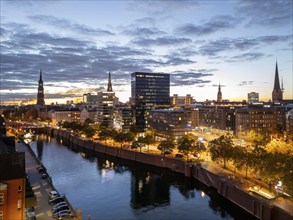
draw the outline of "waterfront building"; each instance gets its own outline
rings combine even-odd
[[[154,109],[149,112],[148,123],[148,125],[153,129],[154,129],[156,136],[158,136],[162,138],[172,138],[177,140],[178,139],[185,135],[190,131],[191,131],[191,111],[187,110],[179,109]]]
[[[135,72],[131,74],[131,93],[132,107],[134,114],[136,129],[141,132],[145,131],[147,127],[147,116],[148,112],[152,109],[160,109],[169,108],[170,104],[170,74],[156,73]]]
[[[185,96],[178,96],[178,94],[173,94],[175,95],[171,96],[170,101],[170,105],[171,107],[175,107],[181,105],[189,105],[193,103],[193,97],[189,94],[188,94]]]
[[[81,111],[77,108],[71,108],[69,109],[62,109],[54,111],[53,109],[49,115],[51,116],[52,124],[53,126],[57,125],[58,122],[66,121],[69,122],[75,122],[80,123],[80,117]]]
[[[132,112],[132,111],[131,107],[125,106],[120,106],[115,109],[114,126],[116,128],[122,130],[122,132],[126,132],[130,131],[134,123]]]
[[[283,99],[283,87],[281,90],[280,83],[279,79],[278,66],[276,61],[275,76],[274,83],[274,87],[272,93],[272,100],[273,102],[277,102],[277,103],[282,101]]]
[[[25,152],[16,152],[15,145],[15,136],[6,136],[6,127],[4,118],[0,115],[1,128],[0,143],[0,219],[25,219],[26,187],[25,161]]]
[[[258,103],[259,101],[259,93],[254,92],[250,92],[249,94],[248,92],[248,103],[250,104],[254,103]]]
[[[107,91],[103,91],[98,93],[97,106],[97,122],[108,127],[113,127],[114,123],[114,118],[113,120],[114,113],[114,109],[115,93],[113,92],[111,80],[111,75],[109,71],[108,82]]]
[[[42,76],[42,72],[40,69],[40,75],[38,83],[38,88],[37,101],[37,105],[41,107],[45,106],[44,95],[44,90]]]
[[[222,102],[222,96],[221,87],[219,83],[218,89],[217,98],[217,102]]]

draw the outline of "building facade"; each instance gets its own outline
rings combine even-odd
[[[158,136],[162,138],[172,138],[176,140],[187,134],[191,129],[191,113],[189,110],[177,109],[154,109],[149,112],[148,121],[148,125],[153,129],[154,129],[156,136]]]
[[[236,135],[238,135],[247,134],[249,131],[254,130],[258,132],[262,132],[268,134],[275,133],[277,132],[278,118],[278,112],[275,108],[259,106],[249,106],[239,109],[237,109],[236,114]]]
[[[97,110],[97,121],[98,123],[107,127],[113,127],[114,125],[114,109],[115,93],[113,92],[111,80],[111,75],[109,71],[109,73],[107,91],[100,92],[98,93]]]
[[[139,132],[145,131],[147,127],[147,116],[148,112],[152,109],[164,108],[168,108],[170,105],[170,74],[155,73],[135,72],[131,74],[131,91],[132,109],[134,113],[135,122],[136,128]]]
[[[51,117],[52,123],[53,126],[57,125],[58,122],[66,121],[69,122],[75,122],[80,123],[80,117],[81,111],[77,108],[69,108],[71,109],[67,109],[54,111],[50,113]]]
[[[181,105],[191,105],[193,102],[193,97],[189,94],[188,94],[185,96],[178,96],[178,94],[174,94],[174,95],[170,97],[170,105],[171,107],[175,107]]]
[[[250,104],[254,103],[258,103],[259,101],[259,93],[254,92],[250,92],[249,94],[248,92],[248,103]]]

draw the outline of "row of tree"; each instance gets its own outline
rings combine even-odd
[[[282,181],[284,186],[288,192],[293,193],[293,154],[292,147],[288,144],[279,142],[279,146],[277,143],[273,148],[271,143],[267,144],[267,148],[257,144],[250,146],[235,145],[233,142],[231,137],[227,136],[222,136],[209,142],[208,148],[211,155],[211,159],[214,161],[222,162],[225,169],[228,161],[232,162],[234,167],[234,171],[238,170],[245,171],[246,178],[249,172],[253,173],[265,179],[269,182],[273,183],[278,181]],[[278,149],[281,144],[286,145],[286,146],[280,148],[281,150]]]

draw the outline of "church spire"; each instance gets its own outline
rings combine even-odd
[[[219,82],[217,97],[217,102],[222,102],[222,97],[221,86]]]
[[[283,92],[280,86],[280,82],[279,78],[278,67],[277,60],[276,62],[275,73],[274,86],[272,94],[272,101],[274,102],[278,102],[283,100],[283,94],[282,94]]]
[[[110,70],[109,72],[108,81],[108,85],[107,90],[108,92],[112,92],[113,90],[112,89],[111,76]]]
[[[42,72],[40,68],[40,75],[38,83],[38,88],[37,101],[37,105],[41,106],[45,106],[44,95],[44,90],[42,76]]]

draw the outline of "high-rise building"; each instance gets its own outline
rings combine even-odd
[[[156,73],[135,72],[131,74],[131,92],[132,108],[134,113],[135,119],[136,129],[141,132],[145,131],[147,127],[147,116],[148,112],[152,109],[164,108],[168,108],[170,105],[170,74]]]
[[[38,83],[38,88],[37,101],[37,105],[41,106],[45,106],[44,95],[44,90],[42,76],[42,72],[40,69],[40,77]]]
[[[222,102],[222,96],[221,87],[219,83],[218,89],[217,98],[217,102]]]
[[[260,102],[259,101],[259,93],[254,92],[250,92],[249,94],[248,92],[248,103],[251,103],[249,104],[254,103]]]
[[[280,86],[279,75],[278,70],[278,66],[276,61],[275,75],[274,86],[272,94],[272,101],[275,102],[279,102],[283,100],[283,92]]]
[[[111,80],[111,75],[109,71],[108,84],[107,91],[103,91],[98,93],[97,108],[97,122],[105,126],[109,127],[113,127],[113,122],[114,122],[113,118],[114,112],[114,107],[115,93],[113,92]]]

